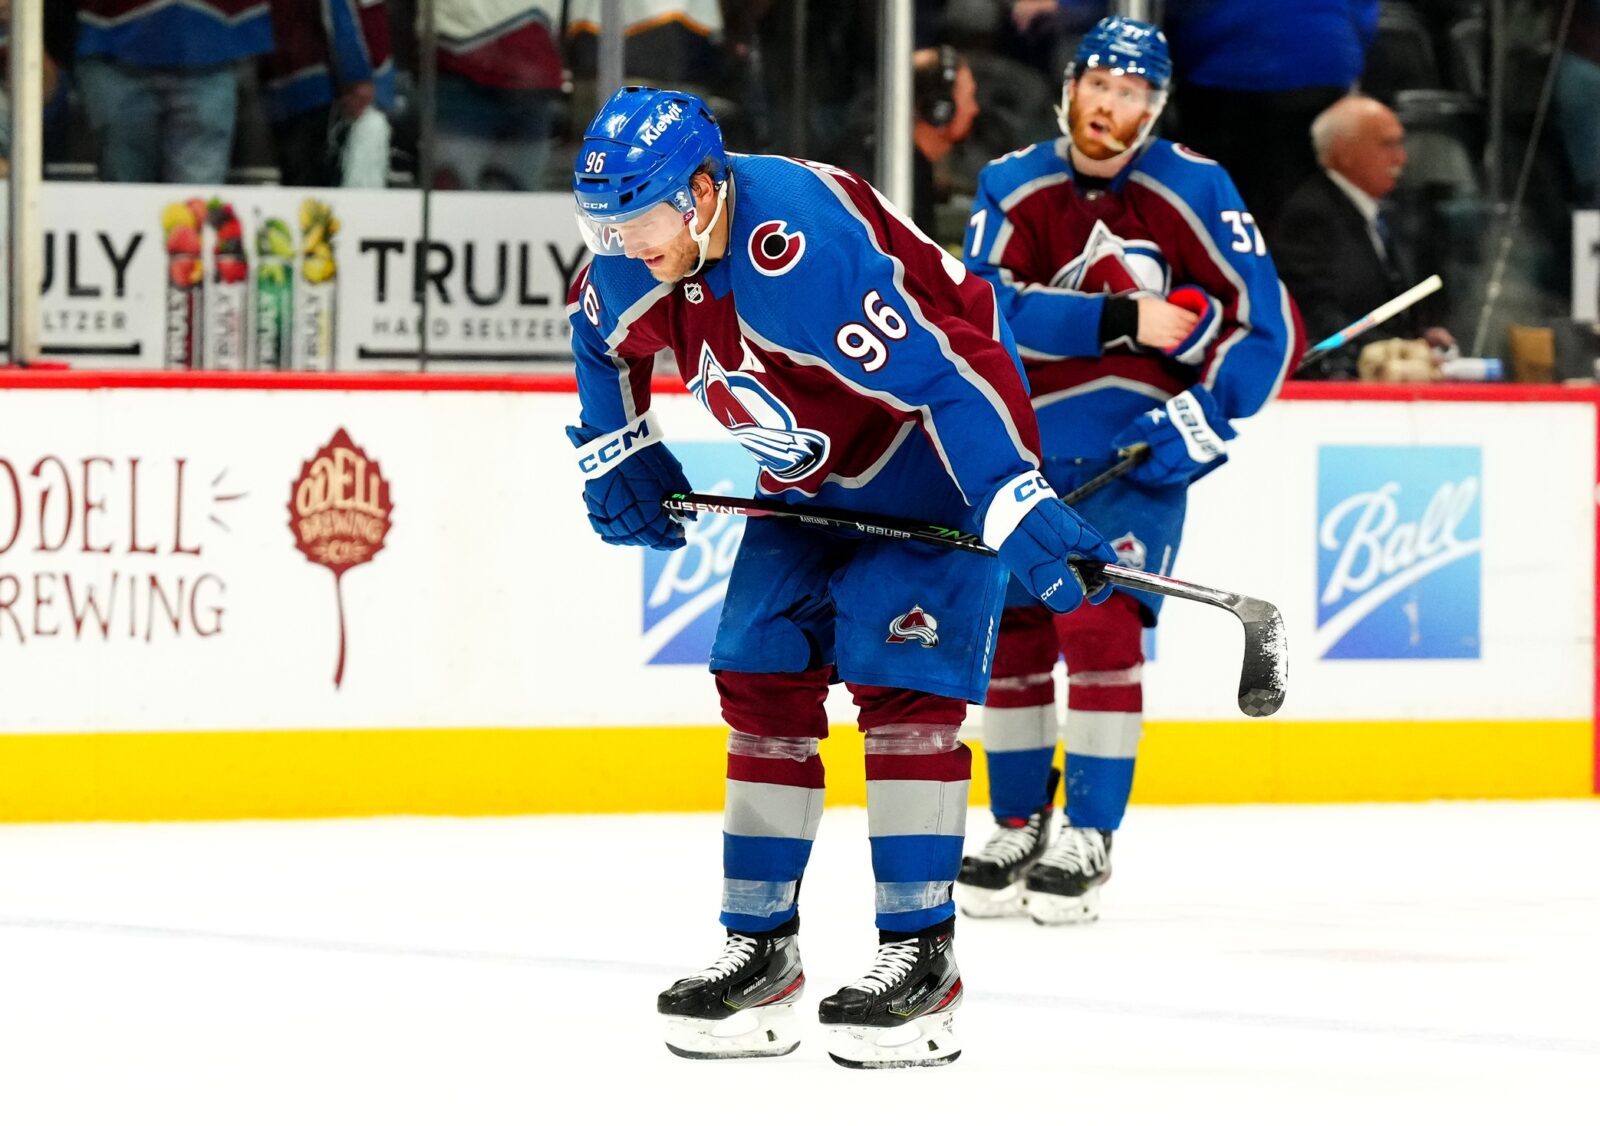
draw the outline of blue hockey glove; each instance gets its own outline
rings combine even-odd
[[[1055,613],[1070,613],[1087,600],[1096,605],[1110,596],[1112,587],[1094,575],[1087,577],[1072,563],[1087,560],[1116,563],[1116,555],[1098,532],[1058,498],[1048,481],[1035,470],[1010,480],[997,491],[989,503],[982,522],[984,542],[996,550],[1000,558],[1025,587]]]
[[[1221,323],[1221,303],[1197,286],[1185,285],[1173,290],[1166,298],[1169,303],[1196,313],[1199,319],[1186,337],[1174,347],[1162,351],[1185,365],[1197,365],[1203,361],[1210,346],[1219,334]]]
[[[1146,442],[1152,451],[1147,459],[1127,473],[1126,480],[1156,488],[1193,482],[1227,461],[1225,443],[1237,435],[1210,393],[1199,384],[1174,397],[1163,406],[1144,413],[1112,439],[1112,447],[1122,450]]]
[[[653,412],[649,412],[612,433],[584,425],[566,427],[567,438],[578,448],[578,464],[585,477],[584,497],[591,525],[606,543],[671,550],[683,546],[687,539],[680,522],[661,509],[661,501],[671,493],[692,490],[678,460],[660,441],[661,431]]]

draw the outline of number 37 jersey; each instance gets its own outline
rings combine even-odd
[[[1138,415],[1199,382],[1209,390],[1230,419],[1252,415],[1273,397],[1305,347],[1297,312],[1272,263],[1265,241],[1226,172],[1217,163],[1166,141],[1152,140],[1112,180],[1078,184],[1065,138],[999,157],[982,171],[967,235],[966,260],[973,271],[991,281],[1024,360],[1049,457],[1109,458],[1111,439]],[[1183,284],[1197,286],[1217,302],[1217,323],[1208,340],[1183,362],[1124,339],[1100,345],[1100,320],[1107,295],[1164,296]]]
[[[577,276],[569,300],[583,422],[607,430],[618,429],[649,409],[654,357],[670,350],[688,390],[760,464],[760,491],[866,511],[877,509],[967,523],[1000,485],[1039,463],[1038,432],[1016,351],[990,286],[926,238],[863,180],[842,170],[778,157],[731,156],[726,256],[709,268],[670,285],[656,282],[641,261],[619,257],[596,258]]]

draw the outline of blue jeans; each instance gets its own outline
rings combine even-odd
[[[223,184],[230,164],[237,107],[237,84],[232,64],[196,69],[137,68],[99,57],[80,59],[75,74],[90,122],[101,140],[100,178],[107,181]]]
[[[1600,65],[1580,56],[1564,53],[1559,60],[1555,96],[1558,123],[1575,183],[1576,195],[1574,202],[1580,208],[1600,207],[1600,121],[1596,115],[1596,107],[1600,105]]]
[[[436,161],[444,184],[466,190],[541,190],[551,149],[557,98],[555,91],[501,89],[480,85],[448,71],[438,75]]]

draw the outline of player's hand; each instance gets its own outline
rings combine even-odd
[[[1112,439],[1112,447],[1121,450],[1142,442],[1151,446],[1149,458],[1126,473],[1127,481],[1158,487],[1191,482],[1223,464],[1227,458],[1225,445],[1238,435],[1214,399],[1204,386],[1197,384],[1160,407],[1144,413]]]
[[[1097,605],[1110,596],[1111,588],[1093,568],[1080,568],[1074,564],[1090,561],[1116,563],[1116,555],[1101,535],[1058,498],[1043,476],[1034,470],[1005,483],[990,501],[983,520],[983,537],[1022,584],[1052,611],[1064,614],[1077,609],[1086,600]]]
[[[1136,299],[1137,319],[1136,341],[1141,345],[1166,351],[1175,347],[1188,336],[1200,318],[1195,312],[1160,297],[1144,297]]]
[[[687,539],[679,520],[662,510],[661,503],[670,493],[692,490],[678,460],[660,441],[660,431],[653,414],[648,413],[630,425],[609,433],[590,426],[568,426],[565,432],[579,452],[579,468],[585,475],[584,497],[591,525],[606,543],[671,550],[683,546]]]
[[[1195,319],[1186,335],[1173,344],[1160,346],[1166,354],[1180,362],[1192,366],[1201,364],[1205,360],[1208,350],[1220,332],[1222,304],[1197,286],[1185,285],[1175,289],[1167,296],[1167,303],[1195,314]]]

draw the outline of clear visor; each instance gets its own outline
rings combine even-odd
[[[679,212],[670,202],[661,202],[640,213],[620,220],[610,217],[591,216],[579,209],[576,216],[579,229],[589,250],[596,255],[612,255],[637,254],[669,243],[694,219],[695,211]]]

